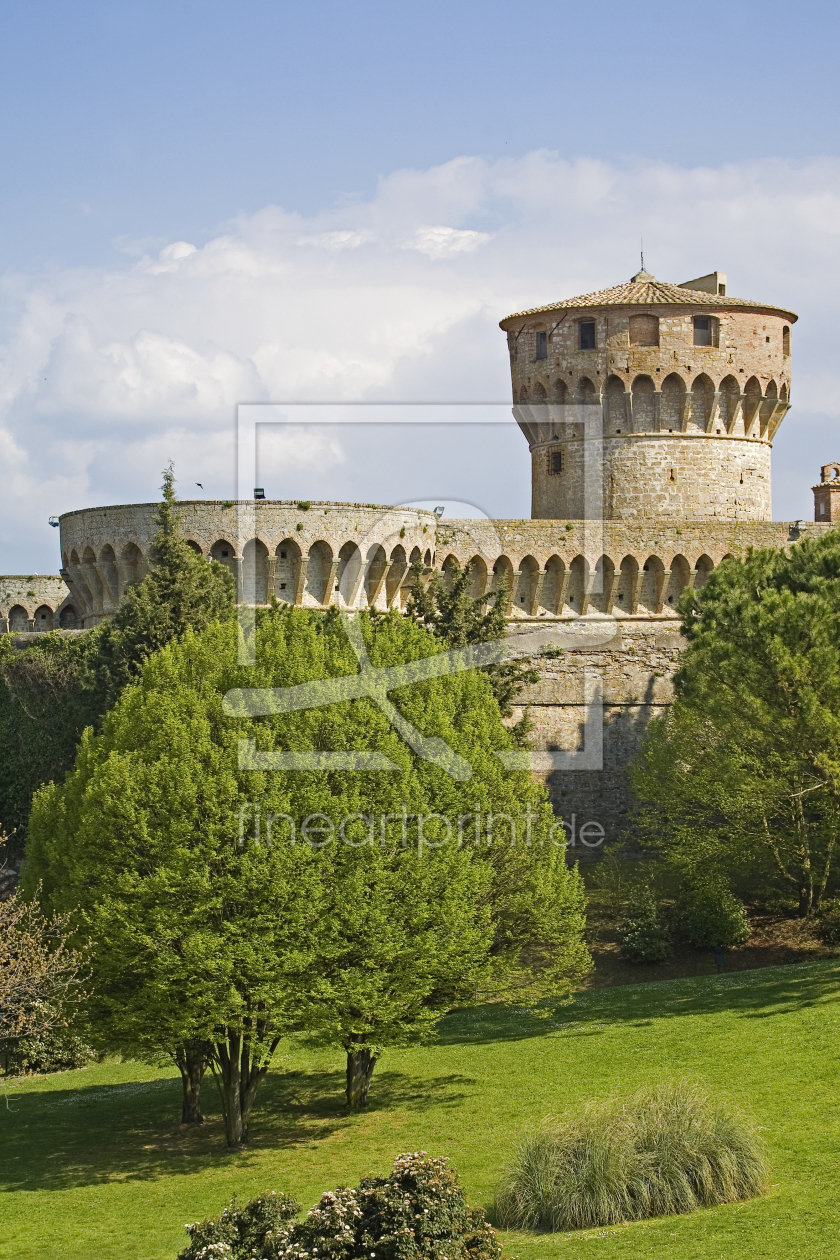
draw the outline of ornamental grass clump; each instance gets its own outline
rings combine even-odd
[[[700,1084],[674,1082],[641,1089],[629,1099],[587,1104],[582,1111],[546,1121],[535,1134],[523,1142],[497,1193],[496,1209],[499,1223],[508,1228],[560,1231],[615,1224],[650,1217],[688,1213],[696,1209],[756,1197],[767,1189],[768,1175],[763,1143],[755,1123],[728,1103],[711,1097]]]

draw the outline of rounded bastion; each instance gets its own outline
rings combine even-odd
[[[771,520],[770,453],[773,439],[790,404],[792,311],[726,295],[726,277],[720,272],[678,285],[661,282],[643,270],[625,284],[511,315],[500,322],[508,338],[515,416],[529,443],[532,461],[532,518],[627,520],[653,518],[764,521]]]
[[[219,561],[234,574],[237,602],[266,604],[272,595],[280,601],[313,608],[405,605],[412,564],[419,561],[428,567],[434,563],[436,517],[433,512],[401,507],[325,502],[259,501],[178,501],[175,506],[184,536],[195,552]],[[158,503],[87,508],[60,516],[62,571],[81,625],[87,629],[113,614],[127,586],[143,577],[148,569]]]

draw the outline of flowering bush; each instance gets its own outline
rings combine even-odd
[[[277,1253],[278,1260],[308,1260],[315,1255],[333,1260],[350,1260],[373,1257],[377,1260],[496,1260],[502,1253],[494,1230],[486,1223],[483,1211],[470,1207],[446,1159],[432,1159],[423,1152],[399,1155],[389,1177],[365,1178],[355,1191],[344,1189],[325,1196],[301,1224],[290,1230],[290,1244],[298,1249]]]
[[[239,1211],[233,1202],[217,1221],[205,1221],[188,1227],[192,1243],[178,1260],[429,1260],[500,1260],[502,1252],[496,1233],[485,1221],[483,1210],[469,1206],[446,1159],[434,1159],[420,1152],[399,1156],[389,1177],[365,1178],[356,1189],[342,1187],[325,1194],[302,1222],[290,1224],[298,1205],[284,1196],[263,1196]],[[246,1229],[242,1223],[246,1218],[253,1223]],[[273,1198],[277,1206],[266,1207]]]
[[[180,1253],[178,1260],[255,1260],[273,1254],[269,1248],[286,1237],[286,1226],[299,1214],[300,1206],[293,1198],[272,1191],[256,1197],[239,1209],[235,1197],[219,1217],[189,1224],[185,1227],[190,1237],[190,1245]]]

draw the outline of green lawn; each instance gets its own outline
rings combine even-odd
[[[839,963],[825,962],[590,991],[545,1022],[510,1009],[490,1007],[446,1020],[436,1044],[387,1053],[375,1074],[369,1111],[351,1118],[342,1111],[342,1066],[339,1056],[290,1047],[264,1085],[252,1123],[252,1146],[245,1155],[225,1152],[212,1080],[204,1090],[210,1122],[197,1132],[180,1130],[180,1083],[170,1074],[136,1064],[110,1064],[11,1085],[1,1120],[0,1175],[4,1189],[0,1255],[15,1260],[172,1260],[186,1240],[182,1223],[219,1210],[233,1193],[245,1197],[268,1188],[286,1189],[308,1207],[322,1192],[372,1171],[386,1171],[398,1151],[422,1149],[451,1157],[472,1202],[490,1205],[497,1173],[520,1134],[543,1116],[584,1098],[631,1090],[641,1082],[688,1074],[720,1089],[753,1111],[766,1129],[775,1185],[765,1200],[629,1226],[564,1235],[507,1235],[508,1253],[523,1260],[573,1256],[727,1260],[731,1256],[773,1259],[840,1257],[840,1114],[838,1110]]]

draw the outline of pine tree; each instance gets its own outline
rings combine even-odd
[[[633,834],[687,876],[718,874],[795,897],[801,916],[812,915],[829,889],[840,827],[840,533],[834,529],[819,539],[808,539],[786,551],[761,550],[722,564],[700,591],[688,591],[680,604],[688,646],[675,679],[676,696],[666,715],[652,721],[630,779],[637,799]]]

